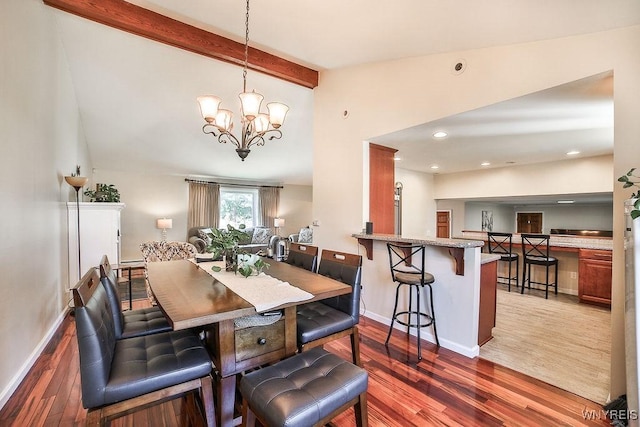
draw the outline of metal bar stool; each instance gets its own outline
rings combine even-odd
[[[518,287],[519,271],[519,255],[513,252],[512,243],[512,233],[489,232],[487,233],[488,239],[488,247],[489,253],[501,255],[500,261],[508,262],[508,276],[498,276],[498,279],[507,279],[508,291],[510,292],[512,281],[515,281],[516,288]],[[514,261],[516,273],[514,277],[512,274],[512,265]]]
[[[394,309],[388,334],[385,344],[387,347],[395,322],[407,327],[407,335],[412,327],[417,329],[418,360],[422,360],[421,349],[421,328],[431,326],[433,327],[436,344],[440,347],[436,326],[435,312],[434,312],[432,284],[435,280],[433,275],[425,271],[425,245],[400,245],[387,242],[392,280],[398,283],[396,290]],[[409,286],[409,304],[406,310],[398,311],[398,302],[401,286]],[[428,289],[428,295],[430,306],[430,313],[421,312],[420,299],[420,289],[425,287]],[[413,306],[413,294],[415,290],[417,303]]]

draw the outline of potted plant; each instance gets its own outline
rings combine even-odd
[[[226,229],[212,229],[208,235],[211,241],[206,250],[213,254],[213,259],[224,257],[226,271],[240,272],[245,278],[253,274],[259,274],[263,269],[268,268],[269,264],[256,257],[244,257],[239,261],[239,255],[247,255],[246,252],[239,248],[239,242],[244,240],[251,239],[249,235],[243,231],[246,227],[243,223],[236,228],[229,224]],[[212,266],[213,271],[221,271],[220,266]]]
[[[630,212],[631,219],[635,219],[640,217],[640,176],[633,174],[636,168],[632,168],[624,175],[618,178],[618,181],[623,183],[623,188],[635,187],[639,189],[636,192],[632,193],[631,198],[634,199],[633,203],[633,207]]]
[[[118,191],[113,184],[102,184],[98,183],[96,186],[96,190],[85,190],[84,195],[89,197],[91,202],[120,202],[120,195]]]

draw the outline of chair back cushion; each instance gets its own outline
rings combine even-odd
[[[315,272],[317,268],[318,247],[296,243],[290,243],[289,253],[286,259],[287,263],[310,271]]]
[[[82,391],[82,400],[84,408],[91,408],[102,406],[105,401],[105,390],[109,379],[116,341],[111,310],[105,288],[100,283],[99,275],[95,269],[91,269],[81,280],[74,290],[75,314],[80,364],[80,371]]]
[[[319,274],[335,279],[352,286],[353,290],[350,294],[342,295],[323,300],[322,303],[348,314],[352,317],[354,324],[358,324],[359,318],[360,290],[362,257],[359,255],[344,253],[328,250],[323,250],[320,263],[318,269]]]
[[[117,284],[117,276],[115,270],[112,269],[105,254],[102,258],[100,266],[100,273],[102,285],[105,289],[109,302],[113,320],[114,327],[114,331],[116,339],[120,339],[123,333],[125,320],[121,307],[121,298]]]
[[[166,261],[182,259],[194,258],[197,253],[196,247],[187,242],[181,242],[173,241],[169,242],[165,241],[152,241],[139,244],[142,254],[144,262]]]

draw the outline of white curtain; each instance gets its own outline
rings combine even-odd
[[[261,187],[259,190],[259,206],[261,225],[267,227],[274,227],[274,218],[278,215],[280,192],[280,188],[276,187]]]
[[[189,195],[188,220],[187,229],[199,226],[203,226],[217,228],[219,215],[219,200],[220,188],[219,184],[199,182],[189,182]]]

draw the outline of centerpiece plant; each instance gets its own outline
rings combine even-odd
[[[208,235],[210,239],[210,243],[205,250],[213,254],[213,259],[224,258],[226,271],[231,271],[238,272],[246,278],[253,274],[259,274],[270,265],[259,258],[238,256],[247,254],[248,253],[240,248],[239,243],[250,239],[249,235],[243,231],[246,227],[244,224],[239,224],[238,229],[228,224],[226,229],[212,229]],[[212,270],[217,272],[221,271],[221,266],[213,266]]]
[[[633,208],[630,213],[631,218],[634,220],[640,216],[640,176],[633,174],[636,168],[632,168],[624,175],[618,178],[618,181],[623,183],[623,188],[635,187],[638,189],[636,192],[632,193],[631,197],[634,201]]]

